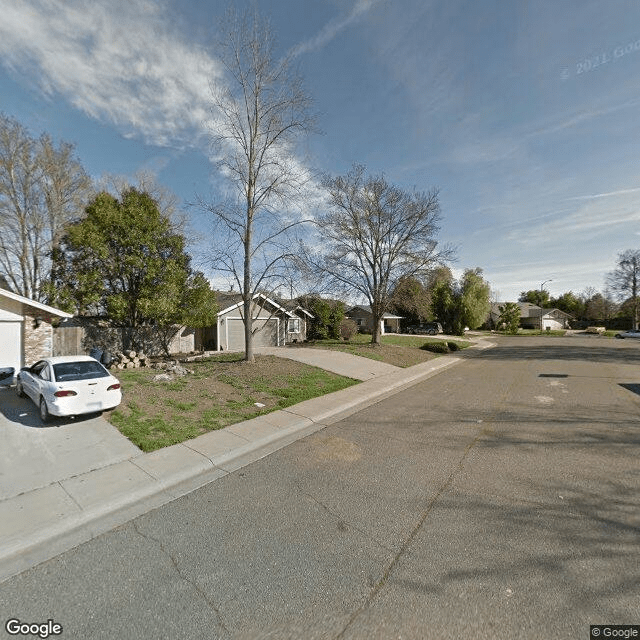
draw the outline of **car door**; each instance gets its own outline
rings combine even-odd
[[[22,371],[20,376],[24,392],[35,402],[39,403],[41,374],[43,370],[46,370],[47,364],[45,361],[39,361],[28,369]]]
[[[34,399],[38,404],[40,396],[48,397],[52,383],[52,373],[50,364],[46,363],[44,367],[40,371],[38,375],[34,377],[37,388],[37,394]]]

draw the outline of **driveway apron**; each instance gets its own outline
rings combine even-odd
[[[13,388],[0,387],[0,499],[5,499],[83,473],[128,459],[140,454],[140,450],[103,418],[94,414],[75,418],[54,418],[50,423],[44,424],[39,417],[37,408],[31,400],[17,397]]]

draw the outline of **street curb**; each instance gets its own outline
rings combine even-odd
[[[203,435],[189,441],[136,457],[25,493],[0,503],[0,582],[73,548],[131,520],[208,484],[382,400],[433,376],[463,360],[459,357],[446,356],[362,382],[357,385]],[[49,512],[36,521],[30,517],[26,528],[10,527],[35,506]],[[118,485],[113,493],[97,503],[92,503],[95,488],[112,487],[109,481]],[[468,348],[483,349],[494,345],[487,343]]]

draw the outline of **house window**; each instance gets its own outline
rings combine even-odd
[[[293,318],[288,320],[288,332],[291,333],[300,333],[301,329],[300,326],[300,322],[301,322],[299,318]]]

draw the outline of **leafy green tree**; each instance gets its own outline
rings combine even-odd
[[[307,328],[307,337],[312,340],[333,339],[341,339],[341,327],[345,310],[344,305],[341,301],[327,300],[323,299],[318,296],[303,296],[298,299],[299,304],[311,312],[314,316],[308,321]]]
[[[542,290],[533,290],[525,291],[521,292],[518,301],[521,302],[526,302],[537,305],[543,308],[548,308],[550,303],[550,296],[549,292],[544,289]]]
[[[483,279],[481,268],[466,269],[460,280],[456,282],[452,276],[447,279],[443,277],[436,282],[432,292],[432,307],[434,315],[443,326],[445,332],[457,335],[463,335],[465,327],[473,329],[478,327],[485,321],[490,308],[490,284]]]
[[[482,276],[482,269],[476,268],[474,269],[467,269],[463,274],[460,285],[461,295],[461,308],[464,325],[471,329],[475,329],[481,326],[486,320],[490,310],[490,285]]]
[[[391,295],[390,304],[391,310],[396,314],[403,317],[403,325],[419,324],[427,320],[431,319],[432,315],[430,293],[423,283],[417,278],[411,276],[407,276],[399,279]]]
[[[504,328],[504,330],[512,334],[516,334],[518,331],[521,314],[521,310],[517,303],[508,302],[498,307],[500,313],[497,324],[500,329]]]
[[[442,279],[435,283],[432,290],[432,308],[434,316],[443,326],[445,333],[460,335],[464,334],[464,324],[462,323],[459,305],[459,301],[453,278],[448,280]]]
[[[64,268],[58,274],[58,288],[66,300],[81,314],[95,313],[106,314],[114,325],[133,328],[133,342],[137,339],[137,329],[147,326],[156,327],[167,351],[172,329],[181,324],[188,324],[193,327],[206,326],[214,323],[217,310],[214,295],[203,275],[192,271],[183,236],[175,232],[168,217],[160,213],[156,201],[147,193],[130,188],[119,199],[105,192],[98,194],[86,208],[86,217],[69,228],[63,240]]]
[[[589,292],[584,301],[585,307],[584,317],[588,320],[605,322],[611,319],[617,311],[617,306],[615,302],[612,298],[608,289],[601,293],[594,290]]]
[[[561,310],[577,318],[582,317],[585,310],[585,302],[582,300],[571,291],[564,293],[557,298],[552,298],[550,301],[550,306]]]

